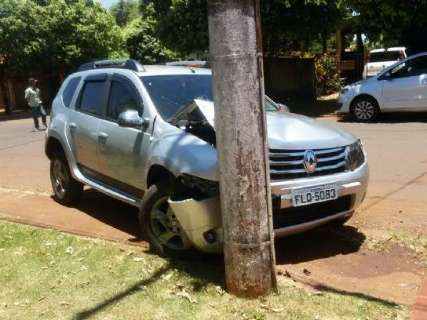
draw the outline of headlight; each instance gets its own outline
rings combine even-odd
[[[347,146],[346,151],[346,155],[347,169],[352,171],[356,169],[361,166],[364,162],[365,161],[365,157],[363,149],[363,145],[359,139],[357,142],[349,146]]]

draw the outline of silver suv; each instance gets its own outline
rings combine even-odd
[[[85,185],[139,208],[140,229],[154,249],[161,253],[180,253],[192,247],[208,252],[221,251],[222,235],[219,196],[216,142],[214,126],[214,112],[211,70],[188,67],[162,66],[143,66],[133,60],[87,63],[64,81],[53,103],[51,119],[46,138],[45,152],[51,162],[50,173],[55,200],[65,205],[76,204]],[[368,166],[361,142],[351,134],[305,117],[282,111],[278,105],[266,97],[266,104],[270,167],[275,236],[279,237],[304,231],[329,222],[343,223],[351,217],[355,209],[364,199],[368,181]]]

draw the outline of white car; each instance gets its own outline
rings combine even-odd
[[[386,68],[392,65],[400,60],[407,58],[406,47],[391,47],[393,48],[381,49],[375,49],[370,51],[369,56],[368,63],[364,65],[363,78],[365,79],[376,75]]]
[[[338,101],[342,108],[337,112],[343,114],[351,113],[357,121],[367,122],[374,120],[380,112],[410,112],[427,111],[427,51],[407,58],[387,68],[378,75],[362,81],[344,87],[341,92]]]

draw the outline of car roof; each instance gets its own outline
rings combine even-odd
[[[383,48],[370,50],[370,53],[387,52],[390,51],[402,51],[406,50],[406,47],[391,47],[389,48]]]
[[[187,74],[189,75],[193,74],[206,75],[211,75],[211,70],[206,68],[200,68],[181,66],[154,65],[144,65],[144,71],[135,71],[127,69],[121,68],[103,68],[87,70],[82,71],[78,71],[73,74],[77,75],[78,74],[83,76],[92,74],[96,74],[110,72],[115,72],[123,74],[128,74],[130,73],[135,74],[140,77],[162,75],[183,75]]]

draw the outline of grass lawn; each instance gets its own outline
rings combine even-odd
[[[280,281],[279,292],[264,298],[255,300],[238,299],[224,292],[222,258],[201,256],[196,260],[172,261],[150,254],[143,249],[105,241],[82,238],[53,231],[0,221],[0,319],[199,319],[308,319],[312,320],[353,319],[407,319],[408,309],[360,295],[349,295],[330,293],[315,294]]]

